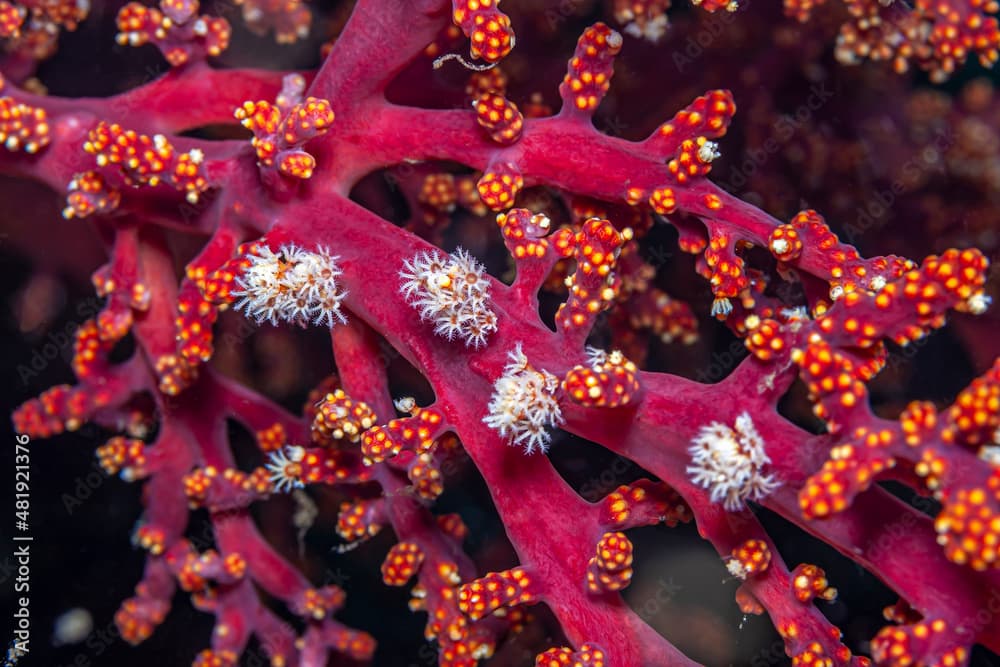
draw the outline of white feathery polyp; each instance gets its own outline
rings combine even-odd
[[[305,450],[298,446],[285,446],[278,450],[270,453],[265,467],[271,474],[269,479],[277,492],[281,493],[290,491],[295,488],[304,488],[304,484],[301,479],[299,463],[305,457]]]
[[[775,490],[781,484],[771,473],[765,474],[763,469],[772,461],[766,454],[764,442],[755,427],[749,413],[743,412],[736,419],[733,427],[717,422],[702,426],[688,450],[692,458],[692,464],[685,469],[693,482],[710,491],[711,502],[722,503],[728,511],[740,511],[748,500],[759,501]]]
[[[509,355],[510,361],[506,366],[502,375],[496,380],[487,415],[482,421],[507,439],[509,445],[523,447],[527,455],[537,451],[546,452],[551,440],[550,429],[561,425],[564,421],[555,393],[559,386],[558,378],[546,371],[533,369],[519,345]]]
[[[291,244],[281,246],[276,253],[264,244],[248,255],[250,265],[236,280],[240,289],[232,291],[232,295],[243,297],[234,307],[260,322],[267,321],[276,326],[280,320],[305,326],[310,323],[331,327],[338,323],[347,323],[340,306],[347,293],[341,289],[337,279],[343,273],[337,264],[338,257],[331,255],[325,247],[319,247],[314,253]]]
[[[485,269],[468,253],[460,248],[455,253],[446,256],[433,252],[421,252],[404,262],[403,269],[399,274],[401,279],[400,291],[409,305],[418,311],[421,319],[433,322],[434,332],[448,340],[459,338],[469,347],[477,349],[486,345],[487,339],[497,328],[497,319],[489,304],[489,283],[485,276]]]

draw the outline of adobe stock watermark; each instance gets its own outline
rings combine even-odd
[[[730,191],[734,191],[745,186],[756,172],[761,168],[805,125],[811,121],[815,114],[827,104],[834,96],[834,91],[826,86],[825,81],[811,85],[808,97],[789,114],[783,114],[773,123],[771,133],[761,147],[747,147],[744,152],[744,156],[738,167],[735,167],[727,180],[718,184]]]
[[[35,379],[52,363],[58,359],[67,364],[72,357],[72,346],[75,340],[75,332],[84,321],[94,318],[100,311],[103,301],[94,295],[77,304],[73,320],[67,323],[61,328],[47,333],[41,342],[34,346],[27,360],[17,366],[16,370],[22,386],[26,386]]]
[[[859,238],[867,232],[884,226],[888,221],[888,214],[899,196],[906,191],[908,183],[918,182],[923,173],[936,169],[943,172],[945,168],[944,158],[948,150],[953,146],[957,139],[954,133],[949,131],[942,131],[935,136],[932,142],[916,155],[900,165],[898,172],[899,176],[890,183],[888,187],[875,192],[873,197],[857,208],[854,221],[845,225],[843,231],[848,243],[854,245]]]
[[[705,384],[712,384],[721,380],[747,356],[748,352],[743,340],[733,340],[726,349],[713,353],[708,365],[699,369],[695,376],[696,381]]]
[[[581,485],[579,495],[585,500],[592,503],[598,502],[620,486],[627,473],[634,472],[637,468],[632,461],[622,456],[617,456],[610,466],[604,469],[596,476]]]
[[[14,575],[14,610],[12,614],[12,639],[5,660],[5,666],[18,664],[19,659],[29,654],[32,630],[31,607],[31,550],[33,539],[31,532],[30,456],[29,439],[27,435],[18,435],[15,439],[15,463],[12,480],[15,493],[14,512],[14,522],[15,532],[11,538],[13,555]]]
[[[737,21],[740,14],[749,9],[751,0],[741,0],[738,4],[738,8],[734,11],[716,11],[708,16],[700,30],[688,36],[682,48],[674,50],[671,55],[673,63],[677,72],[682,74],[704,55],[705,51],[723,35],[728,27]]]
[[[550,31],[555,32],[565,21],[578,15],[586,4],[581,0],[560,0],[556,4],[545,9],[544,18]]]
[[[675,583],[673,577],[659,578],[654,592],[640,603],[631,605],[639,617],[647,623],[660,614],[683,589],[682,585]]]

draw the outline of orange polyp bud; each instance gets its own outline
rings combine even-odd
[[[164,600],[150,596],[141,585],[136,590],[138,595],[124,601],[114,616],[115,623],[123,639],[129,643],[135,645],[145,641],[165,618],[170,606],[169,600]]]
[[[466,97],[474,103],[489,93],[505,97],[508,83],[508,77],[498,65],[485,71],[471,72],[465,90]]]
[[[480,58],[489,63],[496,63],[507,55],[514,46],[514,35],[509,17],[498,9],[499,0],[453,0],[453,9],[452,18],[455,25],[459,26],[471,42],[470,51],[472,58]]]
[[[497,222],[503,235],[506,247],[516,261],[545,258],[549,251],[549,241],[544,238],[551,230],[551,222],[548,217],[541,213],[532,213],[529,209],[518,208],[497,215]]]
[[[732,310],[729,300],[737,297],[751,285],[744,269],[745,265],[744,261],[736,252],[740,244],[734,242],[727,232],[716,229],[712,231],[708,246],[704,252],[704,257],[711,289],[715,297],[711,314],[715,316],[724,317]]]
[[[393,434],[386,428],[381,426],[374,426],[364,433],[362,439],[362,451],[366,458],[376,463],[395,457],[402,449],[402,442],[393,438]]]
[[[283,87],[274,104],[266,101],[246,101],[234,111],[234,117],[255,135],[251,141],[258,159],[258,165],[263,168],[272,168],[276,164],[279,172],[287,177],[302,180],[312,178],[316,165],[315,157],[301,148],[304,144],[328,132],[335,118],[330,102],[324,99],[309,97],[302,101],[301,96],[305,83],[301,76],[292,74],[284,78]]]
[[[269,477],[269,471],[263,467],[257,468],[249,474],[232,468],[220,470],[212,465],[193,469],[193,471],[183,477],[184,492],[190,509],[207,508],[211,511],[229,510],[246,507],[252,501],[270,494],[273,490]]]
[[[521,566],[501,572],[492,572],[477,580],[461,585],[458,589],[458,606],[461,612],[474,621],[485,617],[503,607],[518,605],[528,605],[538,603],[537,585],[534,578]]]
[[[677,207],[676,194],[673,188],[665,186],[655,189],[649,199],[649,203],[655,212],[662,215],[668,215],[676,211]]]
[[[458,199],[458,194],[455,177],[451,174],[445,173],[429,174],[424,178],[418,197],[419,202],[439,212],[448,213],[454,210]]]
[[[500,94],[488,93],[475,100],[474,107],[479,125],[486,130],[493,141],[504,146],[512,144],[520,139],[523,128],[523,116],[516,105],[508,100]]]
[[[768,569],[771,559],[771,550],[764,541],[757,539],[750,539],[743,542],[732,550],[727,566],[729,572],[740,579],[744,579],[764,572]]]
[[[199,7],[199,0],[160,0],[160,10],[175,23],[184,23],[197,14]]]
[[[444,489],[442,472],[437,466],[429,453],[416,456],[407,470],[407,474],[417,494],[422,498],[429,500],[434,500],[443,493]]]
[[[957,666],[967,664],[970,647],[963,646],[943,619],[922,619],[901,627],[888,626],[879,631],[871,642],[872,657],[878,665],[889,667],[909,667],[913,665],[942,665]]]
[[[814,411],[820,418],[825,420],[831,432],[837,432],[840,428],[839,423],[847,421],[847,415],[866,404],[868,395],[864,382],[867,374],[864,366],[857,365],[846,356],[822,339],[817,337],[808,343],[805,349],[792,349],[791,359],[800,367],[800,376],[805,383],[814,402]],[[831,413],[839,415],[839,419],[831,419]]]
[[[708,143],[707,140],[724,136],[736,111],[736,106],[731,92],[727,90],[713,90],[697,98],[684,109],[680,111],[669,121],[661,125],[647,141],[647,145],[659,155],[673,156],[678,160],[682,159],[677,153],[684,141],[690,141],[692,136],[699,136],[705,141],[699,146],[692,146],[695,154]],[[709,153],[703,150],[703,156],[708,157]]]
[[[433,408],[415,408],[410,417],[398,418],[390,421],[384,426],[374,425],[361,435],[361,449],[367,463],[379,463],[398,455],[404,448],[415,452],[419,455],[433,451],[439,438],[444,434],[448,427],[441,412]]]
[[[287,151],[280,154],[279,163],[279,171],[287,176],[303,180],[310,179],[316,166],[315,158],[311,155],[303,151]]]
[[[1000,359],[986,374],[973,380],[971,384],[958,395],[953,404],[945,413],[948,423],[942,432],[942,439],[950,443],[959,443],[974,447],[987,443],[993,443],[997,432],[1000,427]]]
[[[896,459],[884,451],[893,443],[892,431],[887,430],[879,433],[867,433],[863,428],[856,431],[856,437],[847,444],[840,445],[831,451],[831,457],[818,472],[810,476],[799,493],[799,504],[804,517],[808,519],[823,518],[846,509],[854,498],[873,484],[879,474],[896,465]]]
[[[13,97],[3,96],[0,100],[0,142],[9,151],[23,151],[30,154],[36,153],[47,146],[50,140],[50,127],[46,110],[40,107],[34,107],[19,103]]]
[[[816,598],[820,598],[829,601],[836,599],[837,593],[836,589],[829,587],[824,571],[817,566],[809,564],[800,564],[791,572],[792,582],[792,592],[799,601],[807,603]]]
[[[620,52],[623,41],[621,35],[603,23],[597,23],[585,30],[579,40],[573,57],[569,62],[568,69],[559,90],[564,102],[564,110],[569,109],[589,114],[593,112],[607,93],[613,73],[613,59]]]
[[[384,502],[380,499],[363,500],[352,503],[346,502],[341,505],[338,517],[336,531],[342,538],[350,542],[374,536],[380,531],[385,521],[384,512]]]
[[[238,663],[238,656],[235,652],[227,650],[218,651],[206,649],[198,653],[191,667],[235,667]]]
[[[17,38],[21,36],[21,29],[27,15],[27,10],[23,7],[12,4],[3,0],[0,4],[0,38],[4,39]]]
[[[481,200],[486,206],[495,211],[501,211],[512,207],[515,203],[518,194],[524,185],[524,180],[519,169],[514,164],[506,162],[490,166],[479,180],[476,186]]]
[[[101,121],[89,134],[83,150],[95,156],[98,167],[114,165],[120,169],[128,184],[154,186],[165,183],[184,193],[189,202],[196,203],[201,193],[207,190],[209,186],[205,173],[204,156],[198,148],[185,153],[178,153],[164,135],[149,136],[123,129],[119,124],[111,124]]]
[[[117,436],[112,438],[104,445],[98,448],[96,453],[101,467],[110,475],[120,474],[123,480],[130,482],[145,478],[150,473],[147,469],[147,459],[145,451],[145,444],[140,440]]]
[[[170,396],[175,396],[192,384],[197,377],[198,367],[190,363],[183,357],[177,355],[169,354],[158,358],[155,363],[155,369],[158,379],[158,388],[164,393]]]
[[[789,333],[783,329],[781,323],[772,319],[765,319],[750,331],[744,342],[748,350],[757,358],[763,361],[769,361],[788,351],[788,341]]]
[[[95,320],[87,320],[80,325],[74,335],[74,352],[72,364],[75,375],[82,380],[93,379],[106,368],[107,356],[116,341],[125,335],[131,323],[130,313],[122,313],[123,318],[116,332],[121,334],[118,339],[111,335],[107,325],[102,329]]]
[[[794,225],[787,224],[776,227],[769,236],[768,243],[768,248],[777,260],[784,262],[789,262],[798,258],[801,254],[803,248],[803,244],[798,232]]]
[[[704,136],[700,136],[695,139],[686,139],[682,140],[674,155],[674,158],[668,161],[667,166],[668,171],[678,184],[685,185],[692,178],[705,177],[711,170],[711,163],[720,156],[717,144],[709,140]]]
[[[275,423],[270,426],[262,430],[256,432],[255,436],[259,448],[266,453],[276,451],[284,446],[288,440],[287,431],[281,423]]]
[[[104,394],[85,387],[74,387],[67,385],[57,385],[42,393],[38,398],[26,402],[15,410],[12,421],[17,432],[34,437],[48,437],[67,431],[76,431],[98,409],[107,403],[108,397]]]
[[[939,256],[930,256],[918,267],[891,257],[861,262],[854,249],[842,244],[827,229],[826,242],[820,245],[837,263],[830,272],[833,277],[831,295],[839,302],[816,321],[825,339],[837,344],[869,349],[888,337],[901,346],[922,337],[944,324],[944,314],[951,308],[977,313],[985,309],[989,301],[983,293],[988,262],[980,251],[948,249]],[[864,275],[864,285],[872,290],[862,289],[851,277]],[[880,314],[895,309],[895,317],[882,319]],[[805,232],[814,238],[819,228],[815,226]],[[876,275],[869,280],[869,266]]]
[[[735,593],[736,602],[741,611],[745,614],[762,615],[766,610],[755,597],[747,590],[745,586],[740,586]]]
[[[87,217],[94,214],[101,214],[110,212],[116,209],[120,203],[121,196],[118,191],[108,186],[103,176],[98,171],[88,171],[75,175],[68,185],[67,205],[63,212],[63,217],[67,219]]]
[[[178,67],[187,63],[193,58],[219,55],[228,47],[231,36],[231,27],[225,18],[198,15],[199,3],[195,0],[161,0],[159,9],[146,7],[136,2],[129,3],[120,9],[116,19],[119,32],[115,38],[119,44],[137,47],[151,42],[157,46],[171,66]]]
[[[607,658],[606,652],[596,644],[586,643],[580,645],[580,649],[576,651],[570,648],[560,647],[548,649],[536,657],[535,667],[605,667]]]
[[[364,402],[355,402],[341,389],[336,389],[333,393],[328,393],[319,405],[312,423],[312,440],[323,446],[328,446],[339,440],[355,443],[360,441],[363,433],[375,425],[378,419],[372,409]]]
[[[1000,555],[997,548],[1000,543],[1000,468],[994,467],[983,485],[960,489],[950,492],[942,510],[935,520],[935,529],[938,534],[938,542],[943,548],[948,559],[955,563],[968,566],[976,570],[983,571],[1000,567]]]
[[[201,292],[194,286],[190,284],[181,289],[178,299],[178,315],[175,321],[179,354],[190,364],[195,365],[209,360],[213,353],[213,327],[218,315],[218,308],[203,298]]]
[[[725,9],[730,12],[735,12],[739,7],[738,0],[692,0],[692,4],[712,13],[721,9]]]
[[[157,556],[162,554],[166,547],[166,533],[161,527],[145,524],[138,527],[133,536],[133,543],[138,547],[149,551],[151,555]]]
[[[297,146],[325,133],[329,130],[335,118],[330,102],[326,100],[310,97],[292,107],[284,119],[279,129],[286,146]]]
[[[591,364],[576,366],[568,372],[562,383],[563,389],[570,398],[576,402],[589,407],[603,407],[612,408],[627,405],[638,395],[640,389],[637,366],[616,350],[610,354],[591,348]]]
[[[935,432],[939,414],[933,404],[929,402],[911,402],[900,415],[899,420],[905,443],[911,448],[928,442],[931,436]]]
[[[664,483],[641,479],[629,485],[622,485],[603,499],[601,506],[602,523],[610,527],[622,529],[645,525],[652,525],[662,522],[671,527],[690,521],[692,514],[690,508],[677,492]]]
[[[556,249],[564,256],[572,256],[576,261],[576,271],[565,280],[569,291],[569,299],[557,310],[556,323],[564,330],[589,330],[598,314],[610,306],[618,296],[620,288],[620,280],[616,278],[614,270],[622,246],[633,238],[633,231],[629,227],[620,232],[606,219],[592,218],[584,223],[580,231],[574,234],[569,230],[561,230],[553,239]]]
[[[224,307],[233,302],[234,298],[231,293],[236,282],[237,276],[243,275],[252,263],[250,257],[258,254],[259,246],[257,242],[240,244],[233,257],[225,262],[217,269],[205,275],[205,270],[199,267],[189,267],[189,271],[195,271],[194,275],[189,274],[188,278],[194,281],[208,303]]]
[[[436,516],[436,521],[439,528],[447,535],[460,542],[468,536],[469,532],[468,528],[463,521],[460,515],[455,513],[450,513]]]
[[[303,4],[303,0],[282,0],[278,2],[271,0],[234,0],[234,4],[242,7],[242,18],[251,31],[262,36],[273,29],[275,41],[279,44],[291,44],[308,36],[312,19],[312,15],[309,8]]]
[[[633,572],[632,566],[633,560],[633,548],[632,544],[626,535],[620,532],[608,532],[603,535],[596,547],[596,554],[588,563],[586,582],[588,591],[597,594],[604,592],[622,590],[630,583]]]
[[[234,113],[235,118],[240,120],[241,124],[256,135],[273,134],[277,132],[281,119],[281,112],[278,106],[273,105],[266,101],[245,101],[242,106],[237,108]]]
[[[417,574],[424,561],[424,553],[415,542],[399,542],[390,549],[381,567],[382,577],[385,584],[391,586],[404,586],[411,578]]]
[[[833,659],[827,654],[826,650],[820,642],[814,641],[808,643],[803,650],[792,655],[792,663],[793,667],[832,667],[836,664],[846,664],[846,659],[839,663],[835,663]],[[850,654],[848,650],[846,658],[850,659]]]
[[[218,470],[213,466],[208,466],[201,468],[197,468],[183,478],[184,493],[188,500],[189,506],[198,507],[203,506],[208,496],[208,492],[218,475]]]
[[[292,611],[307,619],[315,621],[320,621],[330,616],[342,607],[346,596],[343,590],[336,586],[330,585],[317,589],[307,588],[294,596],[289,605]]]

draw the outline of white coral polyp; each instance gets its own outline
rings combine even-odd
[[[326,248],[319,247],[316,252],[307,251],[294,245],[282,245],[276,253],[264,245],[248,256],[251,264],[237,280],[239,288],[231,294],[243,297],[234,307],[259,323],[265,321],[275,324],[284,321],[304,326],[312,324],[330,327],[337,323],[347,323],[340,305],[347,293],[341,289],[338,279],[342,272],[337,263],[338,257],[330,255]]]
[[[399,274],[402,280],[400,291],[411,306],[419,312],[421,319],[433,322],[435,333],[449,340],[460,339],[469,347],[476,349],[485,346],[489,337],[497,328],[497,318],[489,304],[489,283],[485,276],[484,268],[467,252],[460,248],[455,253],[445,256],[431,252],[422,252],[404,262],[404,269]]]
[[[537,370],[531,367],[519,344],[509,355],[510,361],[494,384],[494,390],[488,408],[489,413],[482,421],[507,439],[509,445],[523,447],[526,454],[547,451],[551,440],[550,429],[561,425],[564,421],[556,395],[560,383],[555,376],[543,370]]]
[[[686,469],[693,482],[710,491],[711,502],[720,503],[729,511],[740,511],[748,500],[759,501],[775,490],[780,484],[773,474],[765,473],[763,468],[772,462],[766,453],[763,440],[758,433],[749,414],[743,411],[737,418],[733,427],[717,422],[702,427],[689,448],[693,463]]]
[[[300,463],[305,456],[305,450],[300,446],[286,446],[269,454],[265,468],[271,473],[269,478],[275,491],[279,493],[287,493],[293,489],[305,488],[301,478],[301,468]]]

